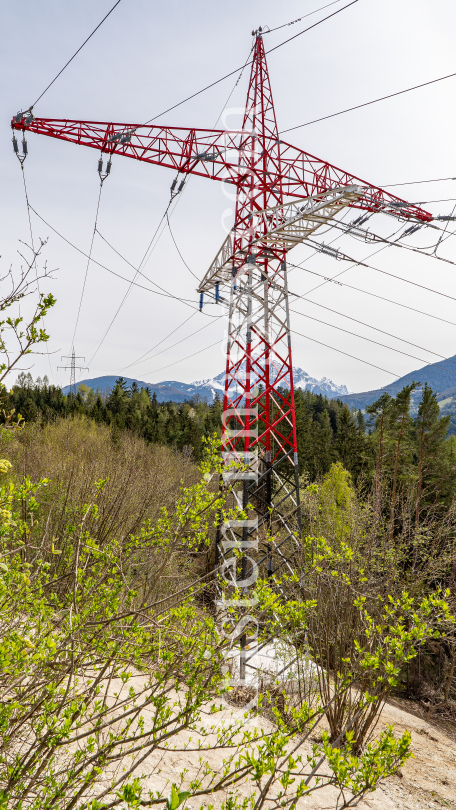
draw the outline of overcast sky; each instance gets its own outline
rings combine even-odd
[[[292,0],[280,4],[266,0],[232,0],[228,3],[136,0],[123,1],[34,109],[35,116],[138,123],[147,120],[244,63],[252,43],[251,28],[281,25],[325,5],[325,0]],[[298,246],[289,256],[294,264],[305,260],[306,270],[293,270],[289,288],[308,299],[292,304],[292,328],[308,337],[293,336],[294,364],[317,378],[328,377],[354,391],[376,388],[424,364],[456,353],[456,276],[452,265],[391,246],[368,261],[372,266],[454,297],[445,298],[367,268],[355,267]],[[271,54],[269,67],[279,129],[284,129],[456,71],[454,40],[456,5],[452,0],[360,0],[350,8]],[[120,373],[150,382],[175,379],[187,382],[213,376],[223,370],[223,324],[177,301],[134,287],[101,345],[96,351],[128,288],[128,283],[95,265],[90,265],[75,342],[76,354],[86,357],[90,377]],[[287,141],[374,184],[382,185],[456,176],[454,151],[456,77],[416,91],[286,134]],[[0,33],[1,131],[1,270],[20,266],[21,241],[31,243],[20,167],[11,145],[10,117],[33,102],[113,4],[113,0],[26,0],[2,4]],[[29,133],[25,173],[31,206],[54,228],[86,253],[90,247],[99,188],[96,151]],[[103,188],[98,226],[105,239],[135,267],[141,259],[165,211],[174,174],[169,170],[118,157]],[[33,359],[32,375],[48,375],[54,383],[67,384],[69,373],[56,370],[70,350],[87,262],[32,213],[33,238],[48,239],[43,255],[55,276],[42,287],[56,296],[57,304],[47,320],[50,355]],[[202,278],[225,236],[221,218],[229,206],[219,183],[192,177],[172,215],[171,227],[183,258],[198,278]],[[165,227],[143,272],[167,290],[197,305],[196,280],[185,267]],[[236,80],[234,76],[158,120],[170,126],[214,127]],[[450,214],[456,202],[456,179],[389,189],[412,202],[422,201],[433,214]],[[331,277],[345,269],[341,281],[444,319],[439,321],[331,282],[306,295],[321,281],[309,271]],[[129,280],[135,271],[96,235],[93,257]],[[342,5],[344,2],[265,37],[267,50]],[[371,255],[378,247],[344,238],[334,244],[358,260]],[[378,216],[368,223],[373,231],[387,235],[396,230],[394,219]],[[425,228],[406,242],[418,246],[435,244],[437,231]],[[229,100],[229,106],[243,106],[248,82],[247,70]],[[456,261],[456,237],[449,237],[438,250],[442,257]],[[338,330],[335,325],[414,356],[410,357]],[[191,319],[139,363],[135,362],[192,315]],[[389,337],[346,318],[352,317],[397,337]]]

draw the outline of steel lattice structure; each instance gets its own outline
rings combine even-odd
[[[100,122],[34,118],[30,111],[16,115],[11,122],[13,130],[34,132],[100,150],[106,156],[119,155],[177,170],[182,176],[193,174],[229,184],[236,192],[235,224],[198,288],[201,296],[205,294],[224,302],[229,309],[224,412],[223,450],[226,464],[225,479],[231,483],[233,495],[240,504],[252,503],[257,516],[240,529],[236,524],[223,531],[225,540],[218,542],[218,562],[225,568],[230,565],[229,549],[249,541],[270,570],[272,554],[288,566],[299,512],[298,466],[287,279],[287,253],[348,206],[368,212],[382,212],[413,222],[430,222],[432,214],[325,162],[280,139],[277,124],[262,35],[259,30],[255,35],[252,64],[242,129],[217,130]],[[248,467],[242,474],[230,472],[229,461],[241,458]],[[249,573],[243,560],[243,582]]]

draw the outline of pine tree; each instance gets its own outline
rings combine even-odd
[[[335,448],[333,442],[333,433],[330,422],[328,411],[325,409],[318,413],[312,425],[311,435],[314,477],[317,475],[326,475],[336,458]]]
[[[386,415],[386,426],[385,441],[387,452],[385,459],[385,465],[390,472],[392,478],[391,487],[390,522],[390,540],[392,539],[394,530],[396,499],[399,480],[409,481],[412,473],[413,449],[413,421],[410,414],[411,394],[417,387],[417,383],[413,382],[404,387],[390,403]]]
[[[446,447],[446,438],[451,416],[440,418],[440,411],[436,395],[426,383],[414,425],[418,460],[416,506],[415,521],[418,528],[420,521],[420,516],[423,506],[434,501],[446,491],[448,491],[448,485],[454,476],[453,467],[448,461],[450,446]]]
[[[358,418],[350,411],[349,407],[345,404],[339,411],[337,415],[337,431],[335,443],[335,448],[344,468],[354,474],[355,478],[361,470],[363,465],[365,445],[365,435],[360,431]]]
[[[370,416],[371,426],[373,428],[372,437],[372,446],[377,445],[377,456],[376,467],[374,476],[375,484],[375,499],[374,506],[375,514],[379,516],[381,500],[381,493],[383,478],[383,464],[385,437],[385,429],[388,413],[391,406],[392,398],[386,391],[380,398],[366,408],[366,412]]]

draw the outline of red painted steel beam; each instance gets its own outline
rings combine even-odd
[[[246,177],[239,155],[249,151],[252,135],[245,132],[174,127],[150,126],[121,123],[35,118],[28,124],[13,118],[11,124],[13,130],[38,134],[99,150],[109,155],[119,155],[172,169],[185,174],[192,174],[240,186],[245,184]],[[370,212],[379,211],[425,222],[433,220],[431,213],[326,162],[278,138],[277,134],[266,130],[262,135],[265,151],[253,161],[249,161],[248,171],[256,191],[254,210],[263,210],[262,200],[267,196],[271,205],[278,204],[285,198],[305,198],[343,186],[356,184],[366,188],[365,196],[352,206]]]

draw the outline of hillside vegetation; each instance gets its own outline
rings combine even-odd
[[[384,394],[365,414],[353,413],[342,402],[298,391],[297,406],[302,532],[294,559],[297,576],[276,573],[252,586],[250,604],[234,592],[224,615],[217,610],[214,572],[216,528],[226,520],[239,520],[244,513],[229,498],[220,473],[221,402],[158,403],[144,390],[127,390],[121,378],[106,401],[87,390],[66,398],[58,388],[26,382],[4,393],[3,429],[0,434],[0,724],[0,810],[125,810],[156,805],[162,810],[174,810],[190,801],[226,810],[299,808],[304,797],[323,790],[328,808],[349,807],[410,758],[410,733],[374,732],[383,705],[393,692],[422,702],[431,717],[443,711],[456,716],[454,618],[456,558],[456,440],[447,437],[448,419],[441,418],[435,394],[425,387],[416,415],[410,416],[411,384],[392,398]],[[251,705],[252,691],[229,682],[230,665],[246,623],[256,622],[259,643],[274,643],[293,668],[279,679],[263,672],[254,713],[231,718],[228,707]],[[177,757],[178,770],[161,771],[169,756]]]

